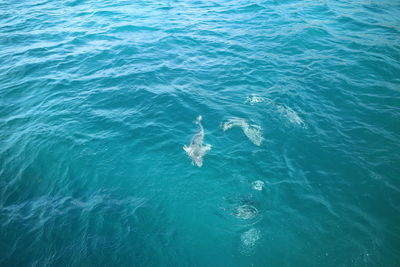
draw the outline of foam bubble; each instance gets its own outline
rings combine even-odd
[[[264,188],[265,184],[264,182],[260,180],[255,180],[257,181],[252,182],[252,186],[254,190],[262,191]]]
[[[252,228],[242,233],[240,237],[241,243],[241,252],[245,254],[248,254],[252,252],[260,239],[261,239],[262,236],[261,231],[255,228]]]
[[[264,102],[265,100],[264,98],[253,94],[253,95],[247,97],[245,103],[251,103],[249,104],[254,105],[258,103]]]
[[[246,220],[251,219],[257,216],[258,212],[258,210],[254,207],[250,205],[245,205],[247,204],[240,206],[239,206],[236,208],[234,213],[235,217]]]

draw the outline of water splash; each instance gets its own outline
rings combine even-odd
[[[203,145],[204,137],[204,129],[201,123],[202,117],[203,116],[199,115],[196,120],[195,123],[199,125],[200,129],[193,137],[189,146],[184,145],[183,148],[191,159],[192,159],[192,163],[198,165],[196,166],[200,167],[203,165],[203,158],[206,153],[210,150],[211,150],[211,145],[209,144]]]
[[[258,146],[260,146],[264,140],[263,135],[262,127],[258,125],[253,124],[249,124],[245,119],[236,117],[232,117],[234,118],[227,119],[229,120],[223,124],[223,130],[225,131],[234,127],[241,127],[244,133],[252,143]]]

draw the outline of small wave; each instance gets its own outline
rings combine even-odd
[[[228,121],[223,124],[223,130],[225,131],[231,128],[236,127],[241,127],[244,133],[252,143],[258,146],[262,144],[264,137],[263,139],[263,134],[262,127],[258,125],[253,124],[249,124],[246,120],[241,118],[234,117],[229,119],[228,120]]]

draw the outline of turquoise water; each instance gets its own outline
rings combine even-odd
[[[34,0],[22,1],[0,0],[0,266],[395,266],[400,262],[400,2],[387,0],[341,1],[301,1],[297,0],[267,1],[64,1]],[[211,146],[203,155],[201,168],[194,164],[182,147],[188,146],[201,127],[194,122],[200,114],[205,133],[199,147]]]

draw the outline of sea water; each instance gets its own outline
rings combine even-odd
[[[171,1],[0,0],[0,266],[398,266],[400,261],[400,3],[396,1],[305,0]],[[183,149],[200,129],[194,122],[200,114],[205,135],[202,144],[213,146],[202,157],[202,165],[197,167]],[[233,118],[241,118],[241,126],[224,131],[223,125]]]

